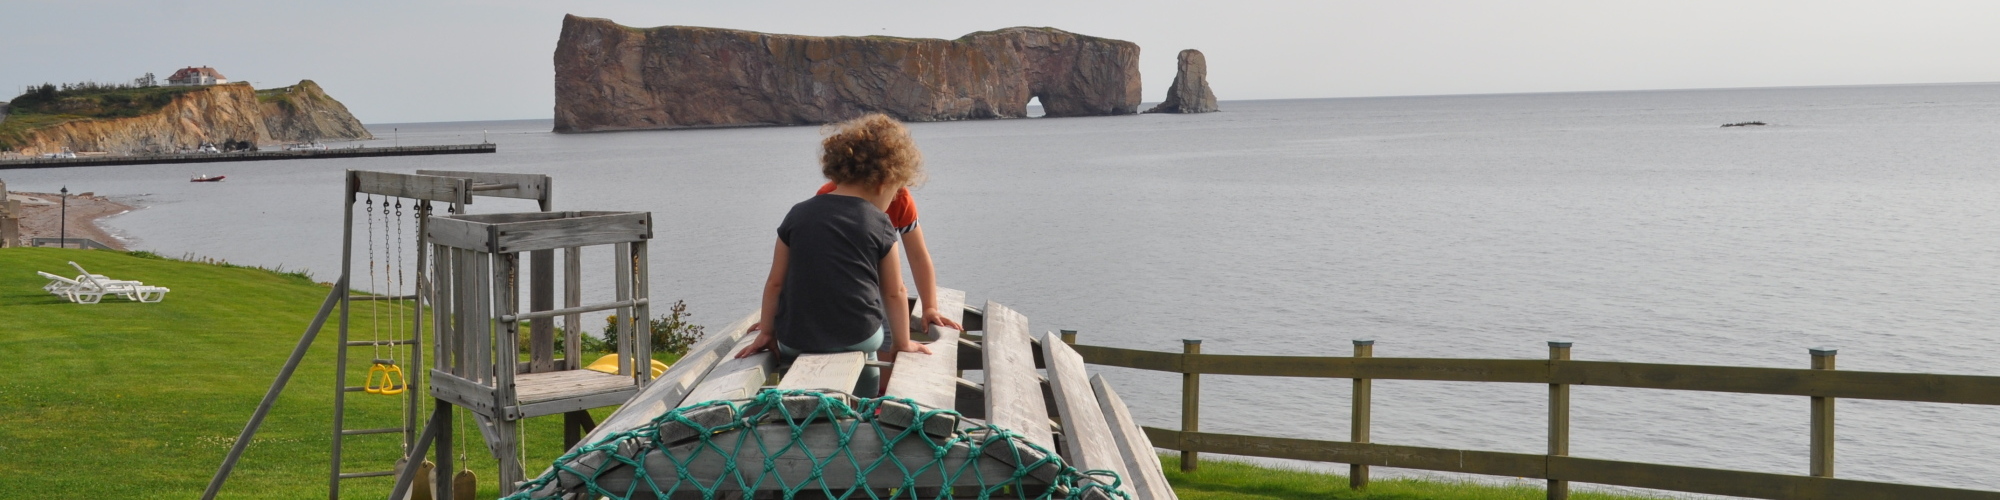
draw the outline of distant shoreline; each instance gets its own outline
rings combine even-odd
[[[98,223],[101,219],[129,212],[135,208],[92,193],[71,194],[67,198],[67,206],[65,210],[62,195],[54,193],[8,192],[8,200],[21,200],[23,215],[20,224],[21,238],[57,238],[66,232],[69,237],[90,238],[118,250],[127,250],[122,240],[113,236]],[[67,219],[66,227],[61,223],[65,215]]]

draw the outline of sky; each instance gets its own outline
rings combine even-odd
[[[1164,99],[1180,49],[1197,48],[1207,56],[1210,83],[1220,100],[2000,81],[2000,2],[1907,0],[1858,2],[1833,0],[1509,1],[1040,1],[728,1],[343,0],[338,2],[277,0],[36,1],[0,0],[0,91],[13,96],[23,85],[90,80],[119,83],[150,71],[162,79],[181,66],[213,66],[229,78],[268,88],[312,78],[365,123],[530,119],[553,117],[553,53],[564,14],[606,18],[628,26],[694,25],[802,35],[881,35],[946,38],[1012,26],[1045,26],[1138,43],[1146,102]]]

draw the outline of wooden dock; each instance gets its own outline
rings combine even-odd
[[[1054,332],[1032,337],[1026,316],[991,301],[982,308],[964,306],[964,292],[940,289],[939,310],[964,312],[962,323],[984,335],[931,326],[924,339],[932,354],[901,353],[890,367],[887,390],[873,414],[825,411],[836,402],[860,402],[848,395],[867,362],[860,353],[804,354],[783,368],[770,352],[739,359],[732,356],[755,339],[744,331],[757,317],[753,314],[703,339],[670,369],[597,427],[550,470],[521,486],[526,498],[554,498],[596,491],[632,492],[661,498],[711,494],[780,493],[808,484],[809,491],[894,490],[913,487],[917,497],[976,497],[978,489],[1018,488],[1029,497],[1058,488],[1055,498],[1115,498],[1114,491],[1136,500],[1176,499],[1164,478],[1156,451],[1107,380],[1087,374],[1083,358]],[[961,377],[971,369],[984,372],[983,383]],[[726,447],[715,443],[762,442],[761,446]],[[764,389],[811,391],[807,393],[761,393]]]
[[[161,164],[316,159],[494,153],[498,147],[491,143],[477,144],[382,147],[334,148],[322,150],[257,151],[218,153],[165,154],[122,156],[100,156],[69,158],[35,158],[15,160],[0,160],[0,169],[61,168],[74,167]]]

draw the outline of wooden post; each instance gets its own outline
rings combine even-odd
[[[1834,478],[1834,452],[1835,398],[1829,397],[1811,397],[1810,476]],[[1815,370],[1834,370],[1837,349],[1829,347],[1817,347],[1808,349],[1812,357],[1811,368]]]
[[[1351,424],[1351,441],[1355,443],[1370,443],[1372,384],[1371,379],[1357,378],[1353,380]],[[1364,464],[1350,464],[1350,489],[1355,490],[1364,490],[1369,482],[1369,466]],[[1354,349],[1354,357],[1361,358],[1372,357],[1373,339],[1354,339],[1353,343]]]
[[[536,312],[554,309],[555,296],[555,250],[537,250],[529,252],[529,290],[530,302],[529,311]],[[554,359],[555,338],[554,318],[533,319],[530,325],[530,372],[537,373],[555,370]]]
[[[1548,454],[1552,456],[1566,456],[1569,450],[1570,388],[1567,384],[1550,384],[1550,404],[1548,442]],[[1547,483],[1547,500],[1567,500],[1569,491],[1567,480],[1549,479]],[[1572,343],[1568,341],[1549,341],[1550,358],[1552,362],[1569,361]]]
[[[1187,432],[1197,432],[1199,428],[1199,373],[1189,373],[1183,374],[1182,431]],[[1196,470],[1198,459],[1198,452],[1182,450],[1181,455],[1180,467],[1183,472],[1192,472]],[[1200,354],[1202,341],[1198,339],[1184,339],[1184,354]]]
[[[1076,344],[1077,330],[1059,330],[1060,337],[1065,344],[1072,345]]]

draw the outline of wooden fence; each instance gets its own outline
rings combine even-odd
[[[1156,447],[1181,450],[1183,470],[1194,470],[1201,452],[1350,464],[1351,487],[1366,488],[1369,466],[1547,479],[1549,499],[1567,499],[1569,481],[1765,499],[2000,499],[2000,492],[1838,479],[1834,477],[1834,402],[1840,398],[2000,406],[2000,377],[1848,371],[1835,371],[1835,349],[1813,348],[1811,369],[1762,368],[1570,360],[1568,342],[1550,342],[1550,359],[1374,358],[1371,340],[1356,340],[1354,357],[1267,356],[1202,354],[1199,340],[1187,340],[1182,354],[1084,345],[1073,346],[1088,363],[1183,374],[1182,429],[1143,428]],[[1811,397],[1810,474],[1805,476],[1569,457],[1569,387],[1577,385]],[[1369,442],[1371,379],[1547,384],[1551,390],[1547,455],[1389,445]],[[1327,441],[1199,432],[1199,381],[1202,374],[1354,379],[1351,441]]]

